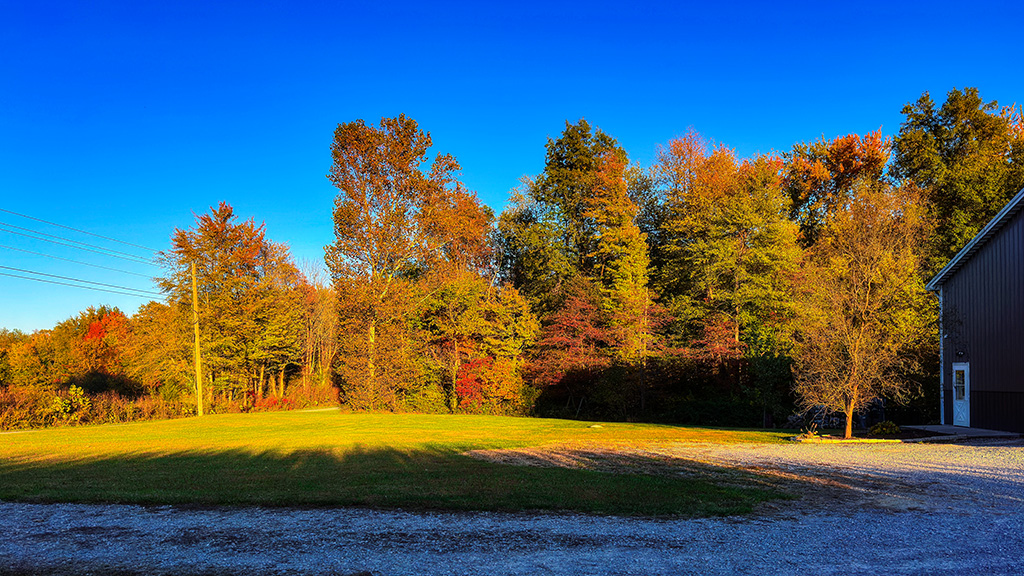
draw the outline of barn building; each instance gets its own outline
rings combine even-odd
[[[1024,433],[1024,190],[1022,190],[927,284],[927,289],[938,294],[940,302],[940,394],[942,424],[1018,432]]]

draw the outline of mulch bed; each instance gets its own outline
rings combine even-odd
[[[873,436],[865,433],[859,434],[854,434],[855,437],[888,439],[911,439],[942,436],[946,436],[949,434],[946,434],[917,429],[903,428],[897,435]]]
[[[867,441],[890,441],[949,436],[948,434],[917,429],[907,428],[901,430],[898,434],[886,435],[871,435],[865,430],[855,431],[852,439],[846,442]],[[834,442],[846,440],[841,434],[821,434],[814,438],[803,438],[796,436],[793,438],[799,441],[815,441]]]

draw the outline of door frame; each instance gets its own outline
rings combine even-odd
[[[969,362],[956,362],[952,364],[952,392],[951,396],[953,409],[953,426],[970,427],[970,366]],[[958,394],[957,378],[957,372],[963,370],[963,390],[962,394]]]

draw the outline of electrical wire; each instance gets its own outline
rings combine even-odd
[[[86,286],[64,282],[50,280],[39,278],[35,278],[2,272],[0,272],[0,276],[4,276],[60,285],[90,290],[143,298],[147,298],[151,299],[151,296],[146,296],[146,295],[94,287]]]
[[[0,226],[3,226],[16,229],[51,238],[54,238],[68,242],[96,249],[103,250],[112,254],[119,254],[123,256],[134,258],[145,261],[145,259],[136,255],[129,253],[102,247],[75,240],[22,227],[9,224],[4,222],[0,222]]]
[[[70,277],[39,272],[35,271],[12,267],[0,265],[0,269],[10,270],[25,273],[71,281],[124,290],[132,291],[155,296],[163,296],[163,293],[140,289],[105,283],[86,280]]]
[[[68,243],[32,235],[24,232],[18,232],[14,230],[10,230],[0,227],[0,232],[5,232],[60,245],[107,256],[138,263],[142,263],[154,266],[158,265],[141,257],[132,255],[124,256],[118,254],[124,254],[99,247],[83,243],[68,239],[62,239],[76,244]],[[36,232],[29,230],[32,234],[44,234]],[[11,226],[1,222],[0,226]],[[14,227],[23,230],[28,230],[24,228]],[[60,237],[49,235],[55,238],[60,238]],[[83,246],[91,246],[91,248],[87,248]]]
[[[128,242],[105,236],[91,232],[52,222],[12,211],[4,208],[0,208],[0,212],[6,213],[47,224],[81,233],[126,245],[156,253],[158,250],[151,248]]]
[[[131,275],[149,279],[153,278],[148,275],[95,264],[70,259],[48,254],[0,244],[0,248],[17,251],[49,258],[101,269],[108,270]]]

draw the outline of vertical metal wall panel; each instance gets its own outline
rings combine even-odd
[[[943,373],[946,398],[951,398],[952,362],[971,362],[971,426],[1024,432],[1024,212],[1019,212],[954,273],[948,278],[943,287],[944,311],[943,319],[944,341]],[[944,409],[948,419],[952,417],[951,401]]]

